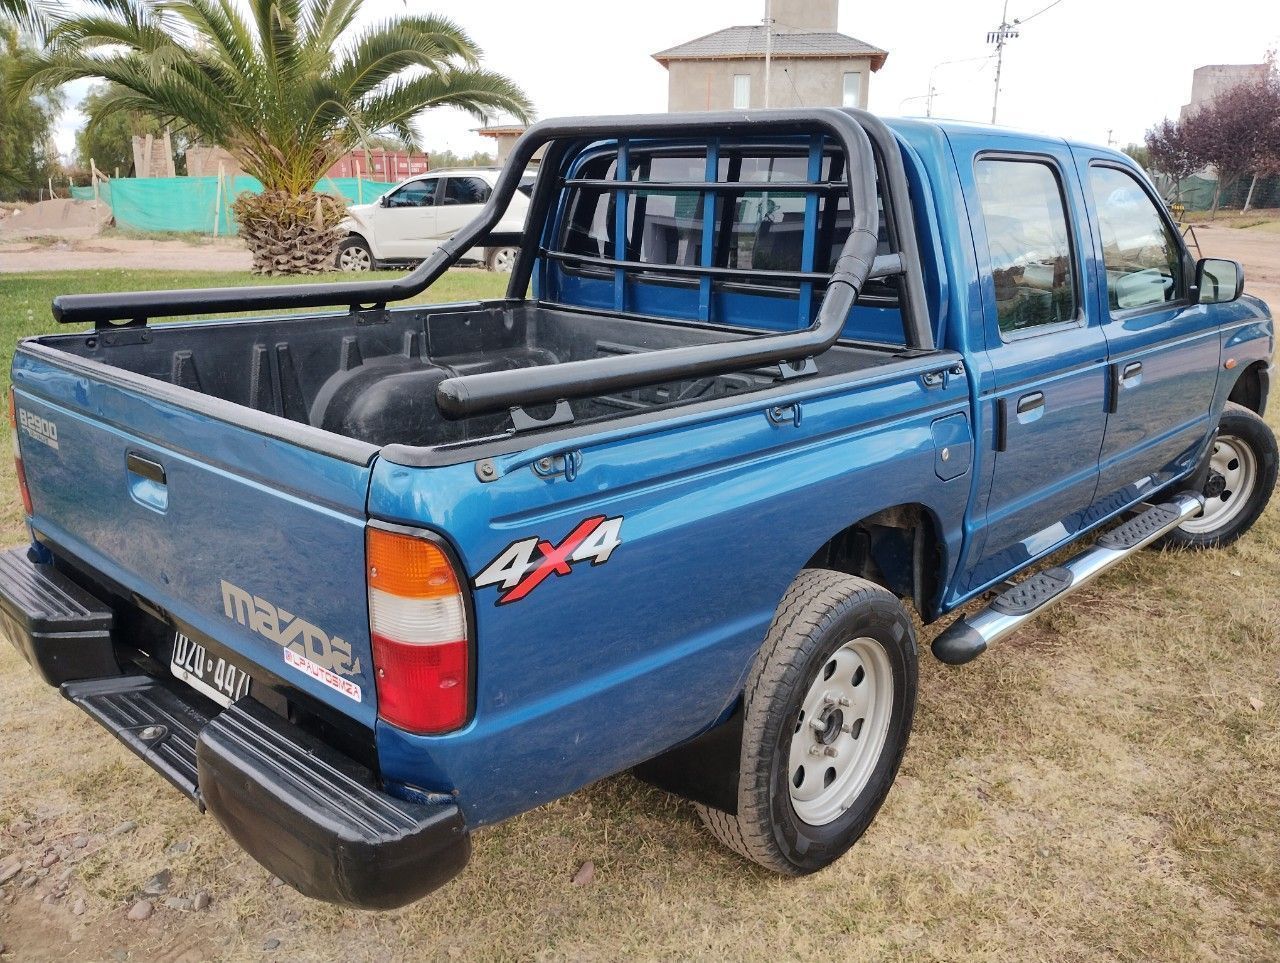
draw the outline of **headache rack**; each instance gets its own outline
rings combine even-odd
[[[522,299],[538,259],[585,265],[614,274],[615,310],[624,310],[627,276],[641,274],[675,275],[695,280],[700,288],[700,319],[707,320],[712,286],[723,281],[773,281],[798,284],[799,329],[732,340],[450,378],[439,384],[435,400],[445,416],[459,418],[623,391],[672,381],[777,365],[784,376],[809,373],[812,359],[835,344],[868,279],[897,276],[905,346],[925,351],[935,348],[924,297],[913,215],[897,140],[878,118],[859,110],[809,109],[559,119],[536,123],[517,142],[482,213],[410,273],[388,281],[61,296],[53,301],[54,318],[63,323],[93,322],[100,328],[144,325],[149,318],[343,305],[353,312],[381,311],[428,288],[472,246],[513,240],[492,234],[536,152],[546,146],[506,297]],[[800,193],[806,197],[802,270],[774,271],[718,266],[710,262],[715,196],[763,191]],[[626,242],[627,197],[637,191],[677,190],[699,192],[704,206],[702,255],[698,264],[657,264],[629,258]],[[576,254],[550,248],[552,207],[566,190],[585,186],[616,192],[613,257]],[[801,138],[807,145],[808,179],[786,182],[717,181],[717,153],[720,142],[740,142],[764,138]],[[695,139],[707,147],[704,181],[631,181],[626,157],[633,143],[662,138]],[[848,190],[851,221],[849,232],[830,273],[813,270],[818,196]],[[602,140],[617,144],[615,178],[597,179],[567,177],[567,165],[578,152]],[[823,182],[820,160],[831,147],[842,157],[848,183]],[[879,218],[878,180],[891,253],[877,257]],[[816,313],[811,309],[816,284],[825,287]]]

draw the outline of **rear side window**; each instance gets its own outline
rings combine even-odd
[[[654,189],[635,188],[626,212],[626,259],[655,266],[647,277],[661,276],[662,265],[698,265],[706,261],[713,267],[757,271],[813,272],[819,289],[826,281],[817,276],[832,270],[852,223],[841,155],[828,153],[821,159],[820,192],[815,211],[815,256],[811,267],[804,264],[807,191],[795,188],[808,182],[808,158],[805,150],[767,152],[725,149],[718,160],[715,180],[743,185],[740,191],[716,193],[711,205],[713,251],[703,257],[705,194],[695,189],[655,185],[701,183],[706,177],[706,153],[675,151],[633,154],[629,177],[632,182],[655,182]],[[589,184],[571,189],[559,247],[564,253],[613,258],[616,192]],[[796,290],[798,279],[742,276],[723,283],[727,286]],[[617,158],[609,153],[592,159],[577,175],[583,179],[615,179]],[[867,282],[863,300],[893,305],[897,299],[897,279]],[[882,210],[879,253],[888,253],[890,246]]]
[[[998,323],[1003,334],[1074,320],[1078,312],[1077,285],[1067,218],[1061,185],[1055,169],[1042,161],[986,158],[977,161],[975,172],[994,281]]]
[[[481,204],[487,201],[491,193],[491,188],[483,179],[476,177],[449,177],[446,182],[444,197],[441,203],[445,205],[474,204]]]
[[[1148,307],[1178,300],[1181,292],[1181,255],[1179,245],[1149,196],[1131,174],[1115,168],[1090,167],[1090,184],[1098,216],[1106,272],[1109,304],[1112,310],[1123,311]]]

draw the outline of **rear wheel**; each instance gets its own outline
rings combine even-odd
[[[782,874],[799,875],[817,871],[837,859],[865,832],[886,797],[905,751],[915,706],[917,678],[916,644],[912,622],[898,599],[874,583],[833,571],[805,570],[795,580],[779,608],[748,682],[744,707],[744,730],[736,816],[701,804],[696,807],[704,823],[720,841],[743,856]]]
[[[338,270],[350,273],[365,273],[375,269],[376,263],[371,250],[366,242],[361,238],[354,235],[343,240],[338,249],[335,264]]]
[[[1246,533],[1266,508],[1276,483],[1277,475],[1277,442],[1269,426],[1253,412],[1233,403],[1228,403],[1222,415],[1217,436],[1210,451],[1210,469],[1204,492],[1206,503],[1203,514],[1187,521],[1167,536],[1165,543],[1193,548],[1214,548],[1228,545]]]

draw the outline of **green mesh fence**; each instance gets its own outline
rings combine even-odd
[[[218,176],[161,178],[135,178],[104,180],[99,183],[99,197],[111,206],[117,227],[159,232],[193,232],[224,235],[235,234],[238,229],[230,208],[236,197],[246,191],[257,193],[263,189],[258,179],[242,175],[223,178],[223,190],[218,190]],[[368,203],[390,188],[389,184],[358,178],[326,178],[316,185],[317,190],[343,197],[347,203]],[[72,187],[72,197],[91,201],[94,197],[93,187]]]

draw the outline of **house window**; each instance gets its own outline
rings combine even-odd
[[[750,105],[750,75],[744,74],[738,74],[733,76],[733,109],[748,109]]]
[[[843,76],[843,87],[842,106],[846,108],[857,108],[861,106],[861,88],[862,74],[858,72],[846,72]]]

